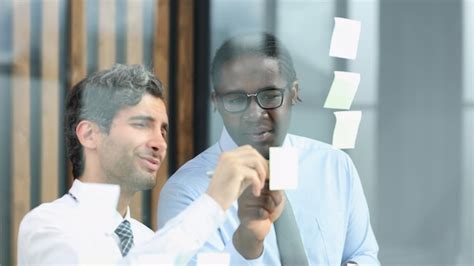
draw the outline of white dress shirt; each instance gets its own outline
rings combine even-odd
[[[93,190],[85,183],[75,180],[68,194],[50,203],[42,204],[28,213],[21,221],[18,238],[18,265],[59,265],[98,264],[134,264],[139,262],[156,263],[161,259],[175,263],[186,263],[199,249],[206,242],[208,237],[225,221],[225,214],[221,207],[206,193],[174,219],[170,220],[164,228],[155,233],[140,222],[130,217],[128,208],[124,218],[113,208],[104,208],[102,202],[97,202],[96,207],[84,206],[93,199],[100,198],[97,194],[97,190]],[[124,219],[130,221],[134,237],[134,246],[126,257],[122,257],[119,246],[119,237],[113,232]]]

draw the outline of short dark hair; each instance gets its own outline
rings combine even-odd
[[[237,58],[247,55],[253,55],[273,58],[277,60],[279,64],[279,70],[288,83],[291,83],[297,80],[296,72],[294,66],[293,61],[289,52],[279,40],[274,35],[267,33],[254,33],[250,34],[240,35],[231,38],[225,41],[216,52],[211,65],[211,76],[214,87],[219,86],[222,67],[226,63]]]
[[[149,94],[153,96],[164,100],[162,83],[150,72],[143,65],[126,65],[116,64],[112,68],[98,72],[92,74],[75,85],[68,94],[65,105],[65,132],[67,155],[72,164],[72,170],[74,178],[78,178],[83,174],[84,166],[83,148],[76,135],[76,128],[79,123],[84,120],[88,120],[98,124],[102,131],[109,133],[111,123],[116,114],[122,109],[129,106],[133,106],[139,103],[145,94]]]

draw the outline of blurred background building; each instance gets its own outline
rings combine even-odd
[[[353,159],[359,171],[371,213],[372,225],[380,246],[379,257],[383,265],[473,265],[474,257],[474,27],[474,0],[464,0],[170,0],[0,0],[0,265],[15,265],[16,236],[19,222],[26,212],[43,202],[50,201],[65,193],[71,181],[68,164],[65,155],[62,127],[64,97],[68,89],[87,74],[120,63],[142,63],[151,68],[166,85],[171,127],[168,157],[159,174],[159,185],[152,191],[139,194],[132,205],[133,215],[154,229],[157,198],[162,184],[178,167],[218,139],[223,124],[219,117],[213,110],[208,96],[212,86],[209,79],[209,63],[217,47],[227,38],[239,33],[264,31],[276,34],[290,50],[297,70],[303,102],[295,106],[290,132],[330,143],[335,122],[333,110],[324,109],[323,105],[333,79],[333,71],[350,71],[361,73],[361,83],[351,110],[361,110],[363,114],[355,149],[346,151]],[[362,27],[357,60],[346,60],[329,57],[329,45],[335,17],[344,17],[362,21]]]

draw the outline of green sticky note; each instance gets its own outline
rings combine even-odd
[[[329,92],[328,96],[324,105],[324,108],[349,110],[351,106],[359,85],[360,81],[360,73],[345,72],[339,71],[334,71],[334,79]]]

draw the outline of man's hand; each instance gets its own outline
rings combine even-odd
[[[247,189],[240,197],[238,201],[239,206],[238,211],[238,215],[240,220],[240,224],[234,234],[233,239],[234,247],[238,250],[241,255],[247,259],[254,259],[260,256],[263,251],[263,242],[270,229],[273,222],[278,219],[282,212],[284,207],[285,197],[283,191],[270,191],[267,181],[259,196],[256,196]]]
[[[259,196],[268,174],[268,161],[260,155],[260,153],[249,145],[245,145],[228,152],[224,152],[220,157],[216,168],[207,192],[224,210],[228,209],[242,193],[247,187],[253,191],[254,196]]]

